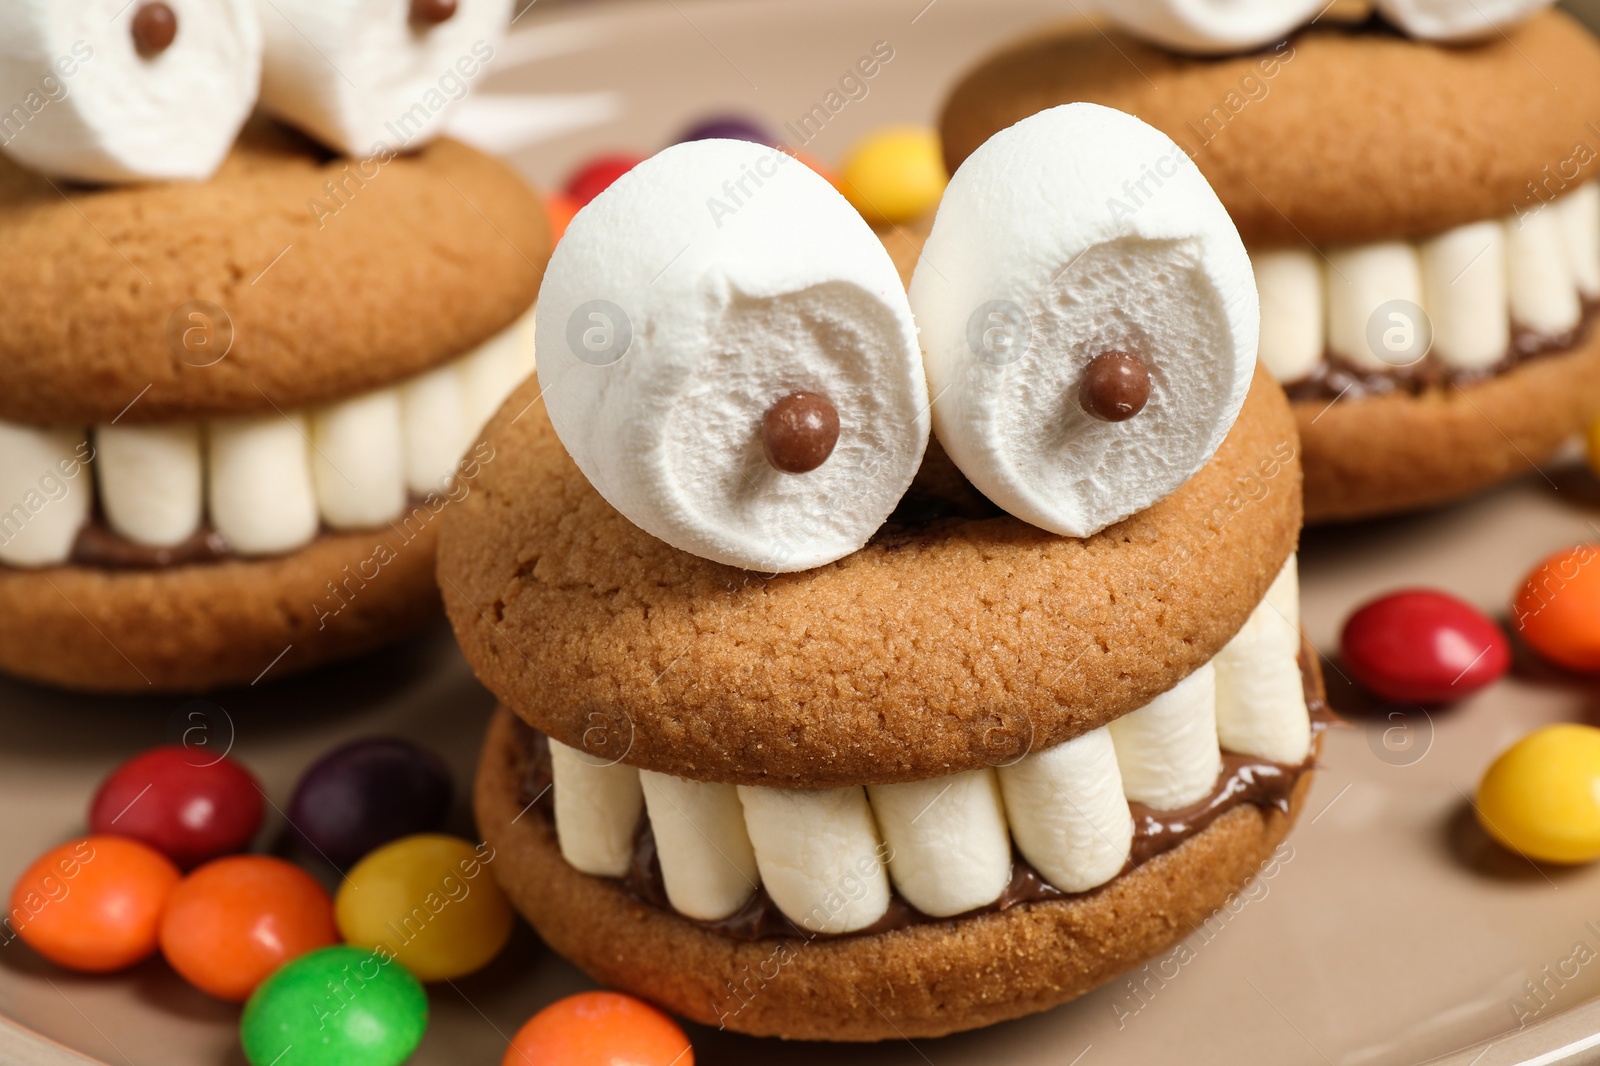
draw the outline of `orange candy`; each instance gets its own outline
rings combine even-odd
[[[1529,646],[1543,658],[1574,671],[1600,672],[1600,545],[1579,545],[1549,556],[1531,572],[1513,601],[1510,623]]]
[[[551,190],[542,194],[551,233],[552,245],[560,240],[580,206],[574,198],[565,193]]]
[[[161,914],[181,874],[172,862],[152,848],[129,838],[94,835],[63,844],[45,853],[24,872],[13,887],[6,925],[42,956],[64,967],[87,972],[112,972],[132,965],[155,953]]]
[[[633,997],[611,992],[587,992],[564,998],[538,1012],[518,1030],[501,1063],[506,1066],[693,1066],[693,1052],[683,1031],[664,1013]]]
[[[288,862],[268,856],[242,855],[218,859],[196,869],[173,890],[160,926],[160,947],[171,966],[192,985],[217,998],[237,1002],[246,1000],[257,985],[281,965],[314,949],[338,942],[331,897],[309,874]]]

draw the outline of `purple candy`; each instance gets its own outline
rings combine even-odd
[[[304,773],[292,794],[287,813],[290,825],[308,845],[338,866],[347,867],[381,845],[404,836],[440,829],[449,812],[453,790],[449,769],[437,755],[400,738],[374,737],[354,741],[325,754]]]
[[[678,143],[707,139],[729,139],[750,141],[771,146],[774,141],[769,131],[760,125],[742,118],[724,115],[702,121],[687,131],[678,139]]]

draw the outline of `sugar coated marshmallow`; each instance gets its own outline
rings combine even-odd
[[[0,142],[5,152],[24,165],[61,177],[90,182],[205,179],[217,169],[256,102],[262,59],[262,35],[253,0],[88,0],[65,4],[50,0],[19,0],[6,6],[6,29],[0,36],[0,98],[26,120],[22,129],[7,128]]]
[[[511,16],[512,0],[464,0],[424,3],[417,0],[274,0],[259,6],[266,47],[260,92],[263,109],[334,149],[359,158],[423,146],[441,133],[451,110],[490,60]]]
[[[1059,534],[1083,538],[1168,496],[1210,460],[1241,410],[1255,364],[1260,312],[1250,260],[1223,206],[1193,163],[1171,139],[1128,114],[1081,102],[1045,110],[995,135],[962,164],[948,187],[911,285],[910,299],[920,324],[936,435],[952,459],[979,490],[1015,517]]]
[[[745,141],[703,140],[674,145],[624,174],[575,216],[553,257],[538,298],[537,371],[552,425],[577,465],[601,495],[636,525],[673,546],[714,561],[766,572],[800,571],[834,561],[862,547],[908,488],[923,456],[929,431],[928,394],[909,303],[887,252],[849,202],[806,165],[774,149]]]
[[[1411,36],[1424,39],[1449,41],[1468,40],[1490,36],[1503,27],[1511,25],[1551,5],[1554,0],[1376,0],[1376,8],[1389,21]]]
[[[1176,51],[1204,54],[1243,52],[1281,40],[1302,23],[1311,20],[1325,5],[1327,0],[1103,0],[1098,6],[1101,14],[1139,36]]]

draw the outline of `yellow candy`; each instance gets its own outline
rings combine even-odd
[[[1543,728],[1523,738],[1499,756],[1486,772],[1479,786],[1477,801],[1479,819],[1485,830],[1507,847],[1538,860],[1568,864],[1585,863],[1600,858],[1600,729],[1586,725],[1562,724]]]
[[[1591,422],[1585,436],[1587,447],[1588,466],[1596,475],[1600,477],[1600,417]]]
[[[917,127],[894,127],[878,131],[857,143],[842,165],[840,183],[844,194],[868,221],[875,224],[907,222],[932,210],[937,204],[948,181],[937,134],[933,130]]]
[[[458,838],[431,833],[402,838],[374,851],[351,869],[334,902],[339,933],[351,944],[388,952],[423,982],[459,977],[477,970],[492,960],[508,940],[513,920],[510,904],[489,870],[495,854],[487,844],[476,847]]]

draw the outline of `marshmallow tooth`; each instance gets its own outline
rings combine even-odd
[[[650,771],[639,772],[666,893],[673,909],[689,917],[707,921],[722,920],[739,910],[756,891],[760,876],[737,790],[733,785],[692,781]]]
[[[100,495],[108,523],[119,534],[136,543],[152,547],[167,547],[181,543],[199,529],[204,513],[204,470],[201,427],[198,423],[137,426],[106,425],[95,428],[94,438]]]
[[[1127,114],[1081,102],[1042,111],[994,135],[962,164],[946,190],[909,291],[924,344],[935,431],[949,456],[981,492],[1013,516],[1056,533],[1083,538],[1166,497],[1209,461],[1236,418],[1252,378],[1260,332],[1259,304],[1250,260],[1223,206],[1187,155],[1165,135]]]
[[[39,428],[0,421],[0,564],[19,567],[48,566],[68,560],[77,534],[89,514],[93,498],[91,477],[83,463],[90,454],[85,431],[74,429]]]
[[[1411,36],[1428,40],[1461,41],[1487,37],[1551,5],[1555,0],[1376,0],[1376,9],[1390,22]]]
[[[406,503],[400,396],[397,389],[382,389],[320,409],[311,415],[312,464],[316,493],[322,520],[333,529],[358,529],[378,526],[398,515]]]
[[[774,148],[742,141],[702,140],[675,145],[633,168],[577,214],[555,250],[538,297],[537,370],[550,420],[568,451],[593,486],[632,523],[678,548],[717,562],[768,572],[805,570],[843,557],[864,545],[911,485],[928,436],[927,385],[909,304],[887,251],[850,204],[810,168]]]
[[[1561,225],[1572,271],[1580,293],[1589,300],[1600,298],[1600,182],[1590,181],[1572,193],[1557,201],[1556,206],[1562,216]]]
[[[447,487],[472,440],[474,429],[468,411],[462,372],[456,364],[437,368],[416,377],[401,387],[401,414],[406,484],[410,491],[420,496],[441,491]]]
[[[1494,221],[1464,225],[1421,244],[1421,264],[1425,302],[1433,327],[1433,352],[1444,364],[1459,369],[1485,369],[1503,360],[1510,349],[1510,322],[1507,286],[1504,228]]]
[[[1084,892],[1114,878],[1128,862],[1135,827],[1125,795],[1117,756],[1109,731],[1103,727],[1048,749],[1030,754],[1016,763],[997,770],[1008,820],[1019,851],[1051,885],[1065,892]]]
[[[1425,338],[1417,332],[1426,327],[1417,320],[1423,299],[1421,264],[1416,247],[1404,241],[1391,241],[1327,251],[1328,343],[1332,352],[1359,368],[1383,372],[1411,365],[1426,354]]]
[[[1327,0],[1108,0],[1098,5],[1099,13],[1137,36],[1173,50],[1205,55],[1246,51],[1285,39],[1293,29],[1312,18],[1324,5]]]
[[[1560,335],[1574,329],[1581,319],[1581,306],[1566,240],[1563,235],[1563,214],[1558,209],[1542,208],[1505,222],[1507,269],[1511,318],[1519,325],[1546,335]]]
[[[458,362],[472,435],[479,433],[508,397],[533,371],[532,346],[528,336],[532,328],[532,322],[525,316]]]
[[[952,917],[995,902],[1010,882],[1012,865],[1011,846],[996,771],[982,769],[926,781],[868,786],[870,803],[890,852],[889,874],[897,891],[916,909],[932,917]]]
[[[594,876],[621,877],[627,873],[633,858],[635,833],[645,804],[639,770],[621,763],[610,763],[551,739],[549,743],[555,820],[559,845],[564,859],[577,870]]]
[[[409,0],[261,0],[258,6],[266,43],[261,75],[262,109],[340,152],[358,158],[420,147],[441,133],[451,110],[491,61],[510,20],[513,0],[460,0],[456,3],[414,3]]]
[[[1261,316],[1259,358],[1273,378],[1282,383],[1297,382],[1309,375],[1323,359],[1325,345],[1324,290],[1321,261],[1315,253],[1298,249],[1253,253],[1251,257],[1259,293]]]
[[[0,100],[6,109],[0,148],[23,164],[54,175],[88,182],[208,178],[219,166],[256,101],[263,40],[252,0],[73,0],[20,0],[5,7],[6,25],[0,36]]]
[[[1296,559],[1292,556],[1273,583],[1273,588],[1235,636],[1215,658],[1217,735],[1224,749],[1289,765],[1302,763],[1311,747],[1311,728],[1298,659],[1301,639],[1297,616],[1280,610],[1280,605],[1297,601]]]
[[[865,789],[859,786],[833,789],[803,790],[737,786],[763,885],[780,911],[800,928],[814,933],[845,934],[871,925],[886,914],[890,900],[890,885],[884,869],[885,854]]]
[[[1216,675],[1213,665],[1208,663],[1151,702],[1109,724],[1126,798],[1159,810],[1178,810],[1204,798],[1214,787],[1223,766],[1218,745]]]
[[[304,419],[300,414],[281,415],[276,413],[257,417],[220,420],[210,424],[208,486],[212,522],[234,550],[245,556],[286,552],[308,543],[318,533],[319,521]]]

